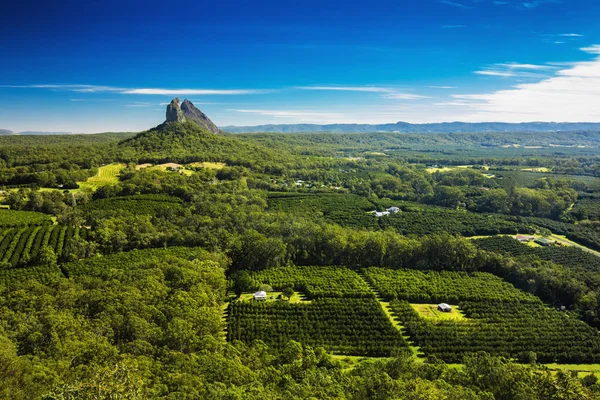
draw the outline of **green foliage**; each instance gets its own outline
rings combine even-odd
[[[529,362],[531,350],[536,354],[539,362],[582,363],[596,363],[600,358],[600,339],[596,330],[565,312],[560,312],[545,306],[540,302],[529,302],[498,300],[461,301],[460,308],[467,318],[466,322],[443,321],[435,322],[421,318],[405,300],[395,300],[390,304],[411,337],[427,355],[433,355],[447,362],[460,362],[465,354],[473,352],[483,351],[496,355],[517,359],[522,362]]]
[[[228,340],[239,340],[249,343],[258,339],[276,348],[284,349],[290,339],[313,346],[322,346],[332,352],[349,355],[389,356],[394,349],[409,349],[398,330],[391,323],[375,299],[345,298],[320,298],[308,303],[271,302],[267,303],[236,301],[229,305],[229,317]]]
[[[402,269],[398,270],[392,270],[381,268],[365,268],[364,275],[385,298],[405,300],[417,303],[443,303],[457,304],[463,301],[517,301],[523,303],[540,303],[539,298],[518,290],[514,286],[491,274],[480,272],[471,273],[444,271],[422,271]]]
[[[0,209],[0,227],[13,227],[27,225],[43,225],[52,224],[51,218],[47,215],[37,212],[17,211]]]
[[[347,268],[339,267],[283,267],[267,269],[259,272],[256,272],[251,275],[252,289],[256,290],[260,284],[265,283],[269,284],[276,290],[283,290],[287,288],[292,288],[307,295],[311,299],[327,297],[352,298],[373,297],[373,294],[367,285],[356,272]]]

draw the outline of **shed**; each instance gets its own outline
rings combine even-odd
[[[542,246],[551,246],[555,244],[555,241],[545,238],[539,238],[534,240],[534,242]]]
[[[535,237],[530,235],[516,235],[515,238],[516,239],[521,242],[529,242],[535,239]]]
[[[450,312],[452,311],[452,307],[449,305],[445,303],[440,303],[442,304],[438,304],[438,310],[442,312]]]
[[[253,294],[253,300],[258,301],[266,301],[267,299],[267,293],[264,291],[259,291]]]

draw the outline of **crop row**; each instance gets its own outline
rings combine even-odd
[[[6,229],[0,233],[0,262],[6,267],[11,267],[33,265],[39,261],[38,256],[42,247],[47,246],[51,247],[59,259],[65,256],[64,252],[67,244],[79,231],[79,229],[58,225],[43,225],[39,226],[29,226]]]
[[[287,287],[293,287],[296,291],[300,291],[306,294],[310,298],[333,297],[371,297],[375,296],[364,281],[356,272],[350,269],[342,267],[318,267],[310,266],[308,267],[281,267],[259,271],[252,274],[253,286],[257,289],[262,284],[268,284],[277,290],[281,290]]]
[[[516,301],[532,303],[541,303],[538,298],[517,289],[509,283],[491,274],[479,272],[469,274],[463,272],[439,271],[423,271],[403,269],[395,270],[373,267],[364,269],[364,274],[380,294],[386,298],[406,300],[419,303],[443,302],[453,304],[457,304],[462,301],[469,300],[479,300]]]
[[[53,223],[51,218],[49,215],[38,212],[28,211],[21,211],[0,209],[0,228],[39,225],[49,225]]]
[[[473,242],[480,248],[484,250],[505,254],[509,254],[516,257],[521,256],[534,256],[546,261],[550,261],[563,266],[575,272],[581,280],[585,282],[593,289],[600,287],[600,258],[590,253],[573,246],[533,247],[525,245],[510,237],[504,236],[498,236],[489,238],[477,239]]]
[[[395,300],[391,302],[392,309],[412,339],[426,355],[434,355],[447,362],[460,362],[466,353],[484,351],[496,355],[517,359],[523,362],[530,361],[531,352],[535,353],[538,361],[549,363],[600,363],[600,336],[596,330],[567,313],[548,308],[541,303],[503,302],[490,301],[462,302],[460,306],[461,310],[467,318],[463,320],[434,322],[420,317],[407,301]]]
[[[282,349],[290,339],[316,347],[321,346],[331,352],[348,355],[379,356],[389,356],[394,349],[407,348],[407,344],[399,332],[391,323],[375,299],[362,298],[321,298],[308,303],[271,302],[267,303],[235,301],[229,305],[228,341],[239,340],[249,343],[255,340],[261,340],[273,347]]]

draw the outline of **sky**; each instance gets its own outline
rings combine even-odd
[[[189,99],[219,126],[309,123],[385,123],[403,121],[415,123],[457,121],[478,122],[500,121],[505,122],[553,121],[558,122],[600,122],[600,3],[596,0],[403,0],[358,1],[354,0],[252,1],[134,1],[126,0],[26,1],[4,3],[0,19],[0,128],[16,131],[52,131],[86,133],[113,131],[142,131],[163,122],[166,104],[174,97]]]

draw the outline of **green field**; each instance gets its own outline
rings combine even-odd
[[[91,177],[85,182],[78,182],[80,189],[90,189],[94,190],[103,185],[114,184],[118,183],[118,177],[121,170],[126,167],[126,164],[114,163],[112,164],[106,165],[98,168],[98,172],[95,176]]]
[[[453,308],[451,312],[442,312],[437,309],[437,304],[411,304],[411,306],[414,310],[418,312],[421,317],[429,320],[436,321],[444,321],[448,320],[453,321],[461,321],[465,320],[465,317],[461,310],[458,307],[458,305],[449,305]]]

